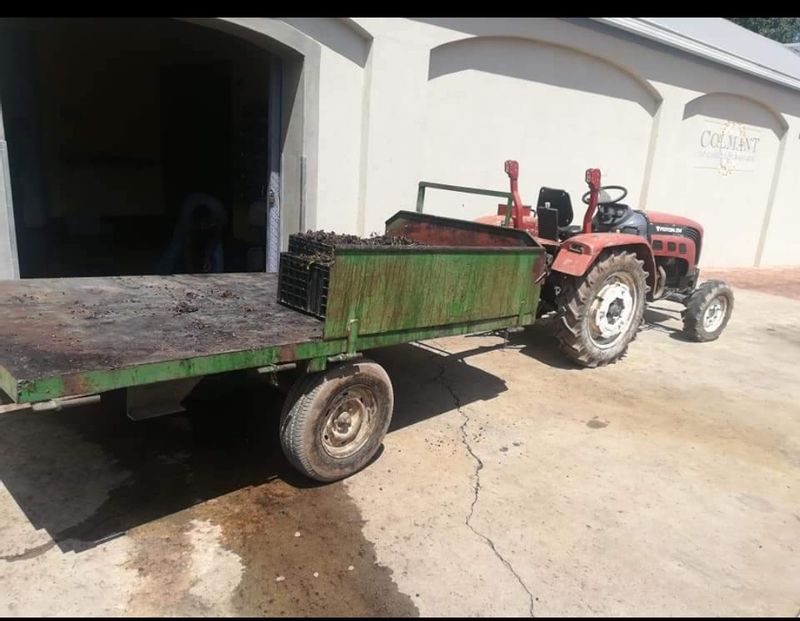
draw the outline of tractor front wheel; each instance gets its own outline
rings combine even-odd
[[[704,283],[698,287],[687,300],[683,321],[685,334],[694,341],[705,342],[717,339],[727,324],[732,312],[734,299],[732,290],[722,281],[713,280]]]
[[[558,306],[561,315],[557,325],[557,335],[562,351],[572,360],[582,366],[595,367],[616,361],[624,354],[629,344],[635,337],[641,323],[645,306],[646,278],[643,263],[632,251],[617,250],[601,256],[584,276],[567,279],[560,293]]]

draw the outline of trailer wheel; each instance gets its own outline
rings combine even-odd
[[[324,482],[334,481],[348,476],[362,469],[372,458],[379,448],[389,426],[393,410],[393,389],[388,375],[380,365],[367,359],[361,359],[357,362],[340,364],[323,372],[302,376],[289,393],[281,417],[280,432],[283,451],[292,465],[310,478]]]
[[[625,352],[629,344],[635,337],[641,324],[645,306],[646,276],[642,263],[632,251],[615,251],[601,256],[583,277],[567,278],[558,299],[558,309],[561,315],[557,324],[556,332],[562,352],[575,362],[585,367],[595,367],[617,361]]]
[[[693,340],[699,342],[707,342],[717,339],[726,326],[732,312],[734,298],[732,290],[723,281],[713,280],[704,283],[698,287],[687,300],[684,318],[684,332]]]

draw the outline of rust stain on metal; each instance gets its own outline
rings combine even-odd
[[[64,376],[76,387],[83,381],[77,376],[84,372],[131,367],[145,364],[319,340],[322,336],[322,322],[277,304],[277,277],[270,273],[193,275],[105,277],[0,281],[0,363],[18,381]],[[182,301],[198,309],[192,312],[174,312]]]
[[[296,360],[296,344],[288,344],[280,347],[278,355],[278,362],[285,362],[292,361]]]
[[[465,247],[505,247],[538,246],[531,236],[523,231],[462,220],[412,212],[401,211],[386,222],[386,234],[403,236],[430,245]]]
[[[78,374],[64,376],[62,379],[65,394],[72,395],[89,393],[93,393],[93,388],[88,384],[83,376]]]

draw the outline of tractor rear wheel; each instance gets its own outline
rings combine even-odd
[[[647,285],[644,264],[632,251],[617,250],[602,255],[584,276],[567,279],[559,295],[558,304],[560,315],[556,332],[562,352],[579,365],[590,367],[596,367],[616,361],[624,354],[630,342],[635,338],[643,317]]]
[[[734,299],[732,290],[723,281],[713,280],[701,284],[692,294],[687,301],[683,320],[685,334],[694,341],[705,342],[717,339],[727,324],[732,312]]]

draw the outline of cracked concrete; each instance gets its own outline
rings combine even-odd
[[[737,272],[736,310],[726,333],[717,343],[698,344],[682,342],[668,304],[657,304],[624,361],[603,369],[577,370],[562,361],[545,327],[535,327],[504,342],[493,335],[448,338],[374,352],[374,358],[387,368],[395,388],[396,414],[380,455],[366,470],[340,484],[316,486],[294,474],[278,451],[274,413],[280,405],[266,388],[246,383],[190,403],[190,414],[214,414],[219,426],[204,431],[183,414],[134,424],[114,414],[113,403],[44,414],[6,407],[0,420],[0,614],[12,616],[104,615],[479,616],[663,616],[799,616],[800,524],[800,300],[765,278]],[[780,282],[800,283],[800,270],[782,271]]]
[[[494,542],[488,537],[473,526],[472,521],[481,490],[481,471],[484,467],[484,463],[475,452],[468,438],[466,429],[470,420],[468,414],[462,410],[461,403],[457,393],[449,383],[445,380],[446,370],[442,364],[440,375],[438,379],[451,395],[456,409],[462,416],[464,420],[460,428],[462,443],[467,451],[475,461],[476,466],[474,472],[473,498],[469,508],[469,512],[465,520],[465,525],[491,548],[495,555],[516,579],[528,597],[529,615],[534,618],[534,597],[530,590],[508,560],[498,551]]]
[[[543,327],[513,337],[508,348],[496,337],[443,338],[426,344],[450,357],[381,352],[375,357],[391,371],[401,412],[436,411],[436,417],[412,418],[413,432],[398,421],[381,460],[346,485],[363,510],[366,536],[376,542],[377,560],[394,568],[399,590],[415,594],[421,615],[529,615],[528,606],[520,606],[521,585],[511,572],[485,571],[499,562],[484,540],[463,529],[464,514],[452,507],[468,507],[474,499],[476,461],[462,444],[465,438],[480,461],[480,496],[471,522],[494,543],[533,595],[536,615],[788,615],[796,611],[800,562],[797,551],[800,522],[793,515],[800,500],[800,370],[797,365],[800,302],[766,293],[736,289],[736,310],[725,337],[712,344],[682,342],[669,304],[658,305],[624,361],[608,368],[584,371],[564,365]],[[409,527],[398,514],[399,505],[414,516]],[[400,489],[389,485],[401,475]]]
[[[33,559],[43,554],[56,545],[56,541],[49,541],[15,554],[0,556],[0,561],[13,562],[25,561]]]

